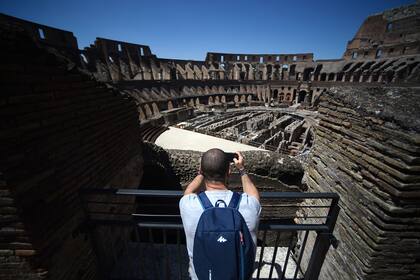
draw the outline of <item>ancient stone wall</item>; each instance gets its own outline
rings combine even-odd
[[[420,36],[420,2],[417,1],[417,4],[399,7],[391,10],[387,10],[382,13],[370,16],[364,21],[353,39],[349,41],[343,57],[346,59],[375,59],[381,57],[395,57],[403,55],[418,54],[420,50],[419,48]]]
[[[52,279],[97,279],[97,264],[89,234],[83,224],[86,218],[80,199],[79,189],[93,187],[101,188],[111,184],[139,184],[142,171],[141,146],[137,110],[133,101],[82,73],[53,49],[46,50],[29,36],[22,27],[11,25],[0,25],[0,79],[1,87],[0,108],[0,148],[1,152],[0,167],[1,180],[0,185],[0,279]]]
[[[356,89],[352,88],[334,88],[322,96],[319,110],[321,119],[316,131],[315,143],[306,178],[309,190],[315,192],[337,192],[341,198],[340,204],[341,210],[334,234],[341,241],[338,249],[329,251],[322,272],[321,279],[347,280],[354,279],[420,279],[420,243],[420,174],[420,93],[419,89],[391,88]]]

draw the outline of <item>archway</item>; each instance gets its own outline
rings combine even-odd
[[[147,119],[146,118],[145,114],[141,107],[139,109],[139,117],[140,121],[143,120]]]
[[[283,102],[284,100],[284,94],[282,91],[279,95],[279,102]]]
[[[144,105],[144,110],[146,115],[146,119],[147,118],[153,117],[151,116],[153,115],[149,105],[147,104]]]
[[[297,103],[301,103],[304,102],[307,92],[302,90],[302,91],[299,92],[298,100]]]
[[[278,100],[278,91],[276,88],[273,92],[273,96],[274,100]]]
[[[154,115],[158,115],[159,114],[159,110],[157,104],[156,103],[152,103],[153,116]]]

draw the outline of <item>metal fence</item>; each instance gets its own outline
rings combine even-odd
[[[179,191],[126,189],[87,189],[82,192],[83,205],[86,212],[88,229],[101,269],[104,273],[103,279],[188,279],[188,260],[183,229],[178,210],[178,202],[183,193]],[[295,279],[314,280],[318,279],[323,262],[331,244],[336,248],[337,242],[333,235],[333,231],[339,211],[339,196],[334,193],[265,192],[261,192],[261,200],[263,211],[259,228],[257,250],[253,279]]]

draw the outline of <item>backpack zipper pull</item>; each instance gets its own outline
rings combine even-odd
[[[241,245],[244,245],[244,241],[242,231],[239,232],[240,237],[240,241]]]

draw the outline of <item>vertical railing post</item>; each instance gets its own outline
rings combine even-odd
[[[327,253],[331,244],[331,241],[333,237],[333,232],[337,219],[340,209],[338,205],[339,198],[337,197],[332,198],[331,205],[328,213],[328,217],[325,224],[329,227],[327,232],[317,232],[317,235],[313,249],[309,262],[305,275],[304,280],[318,280],[321,269]]]

